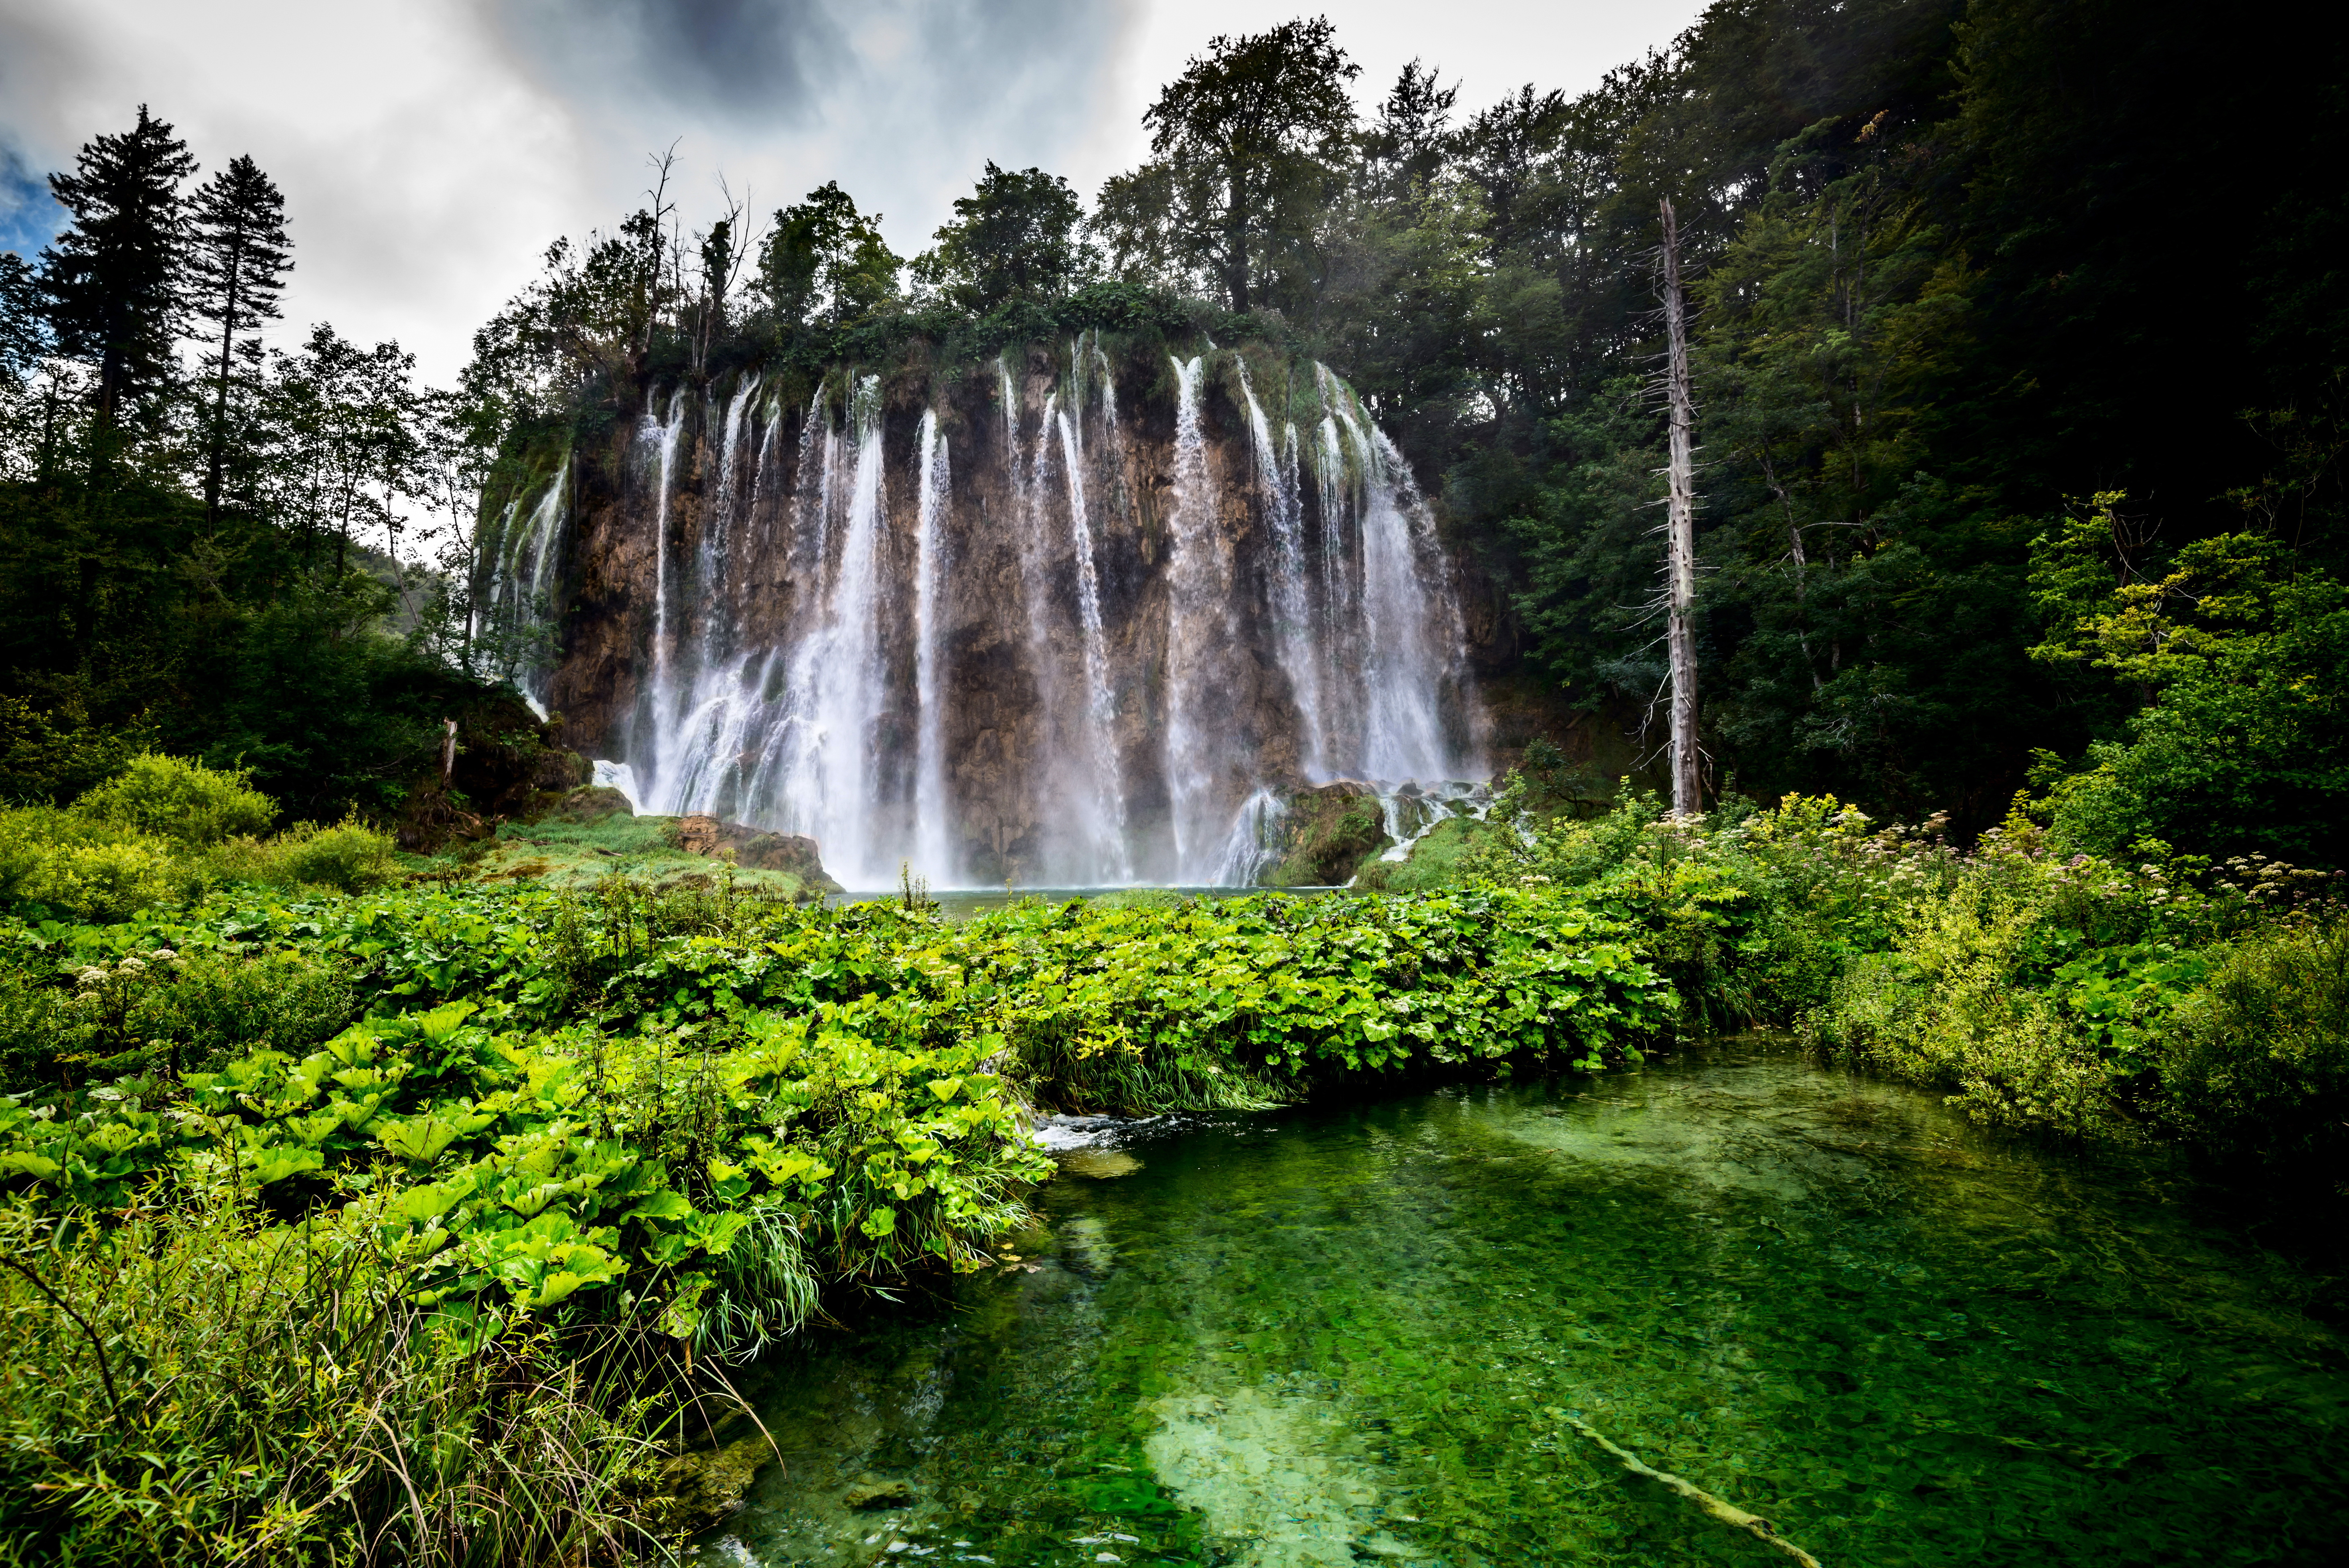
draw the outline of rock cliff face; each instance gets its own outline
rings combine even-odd
[[[819,841],[825,865],[851,887],[894,884],[901,859],[935,885],[1249,882],[1266,864],[1262,803],[1339,779],[1428,781],[1478,774],[1482,740],[1454,573],[1403,464],[1346,385],[1322,367],[1247,352],[1112,351],[1083,339],[971,366],[834,375],[811,400],[786,403],[758,377],[728,378],[710,390],[660,387],[605,452],[576,453],[492,526],[479,599],[486,625],[543,624],[551,651],[524,682],[584,754],[629,764],[644,810],[706,813]]]

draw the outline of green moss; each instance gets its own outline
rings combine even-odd
[[[1493,824],[1466,818],[1455,818],[1441,822],[1413,846],[1408,858],[1400,861],[1385,861],[1377,851],[1363,860],[1355,874],[1355,887],[1389,892],[1426,892],[1452,885],[1460,879],[1462,857],[1498,830]]]
[[[1325,886],[1343,884],[1364,855],[1375,853],[1392,841],[1385,833],[1382,812],[1374,796],[1353,792],[1353,786],[1331,786],[1300,792],[1289,799],[1289,814],[1281,823],[1283,852],[1279,861],[1258,880],[1265,886]]]

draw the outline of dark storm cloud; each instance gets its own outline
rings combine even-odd
[[[781,123],[804,124],[812,113],[815,84],[851,63],[849,47],[823,0],[490,0],[487,11],[515,57],[552,88],[567,96],[624,92],[674,107],[771,115]]]
[[[1033,163],[1061,171],[1109,108],[1114,61],[1140,15],[1140,0],[997,0],[962,5],[902,0],[483,0],[481,15],[518,69],[564,108],[615,202],[634,204],[647,151],[678,145],[689,194],[722,169],[734,190],[750,184],[763,211],[836,178],[866,209],[885,211],[893,244],[916,250],[990,158],[1013,168]]]

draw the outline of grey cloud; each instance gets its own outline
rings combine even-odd
[[[791,126],[807,124],[813,111],[814,85],[848,64],[849,47],[823,0],[487,0],[486,14],[515,59],[554,92],[624,118],[653,102],[709,114],[755,113]]]

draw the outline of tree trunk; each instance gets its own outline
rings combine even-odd
[[[1667,383],[1669,408],[1668,645],[1671,686],[1671,720],[1672,807],[1675,815],[1692,815],[1702,811],[1702,779],[1696,726],[1696,675],[1691,621],[1694,583],[1693,540],[1692,403],[1674,211],[1668,197],[1661,203],[1664,302],[1669,340]]]
[[[1236,314],[1246,314],[1249,308],[1249,280],[1246,237],[1245,185],[1243,179],[1236,172],[1230,182],[1225,232],[1226,283],[1231,310]]]
[[[230,379],[233,342],[242,271],[242,231],[232,244],[222,321],[223,335],[218,370],[215,400],[210,437],[204,500],[206,527],[217,527],[220,492],[223,476],[225,403]]]

